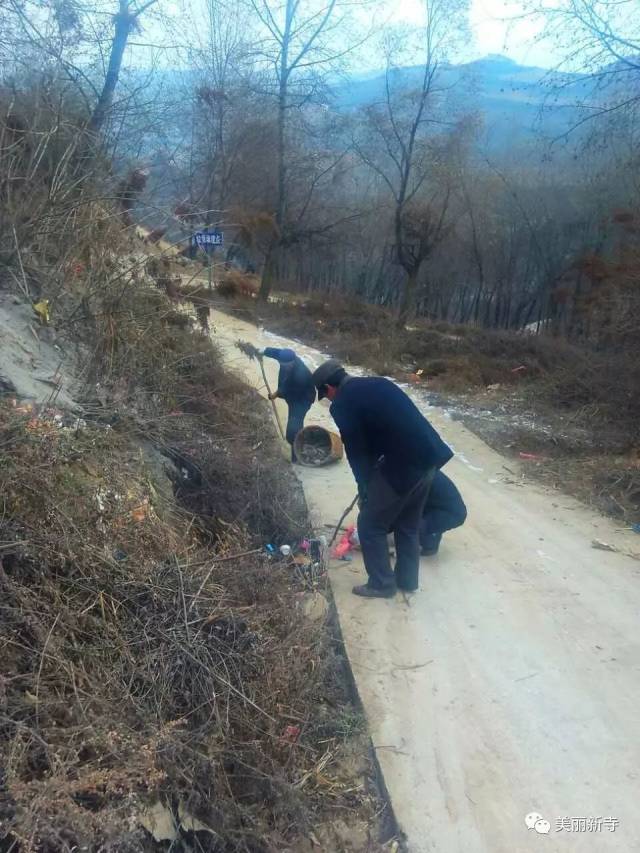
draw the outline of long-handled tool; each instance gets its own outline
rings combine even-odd
[[[341,528],[343,522],[353,509],[357,503],[359,495],[357,493],[355,497],[351,503],[345,510],[340,518],[329,543],[328,548],[332,547]]]
[[[256,359],[260,366],[266,389],[270,398],[272,393],[269,384],[264,367],[262,354],[259,349],[249,342],[239,340],[235,343],[239,350],[249,357],[250,360]],[[282,439],[285,440],[285,435],[275,402],[271,398],[271,402],[276,422]]]

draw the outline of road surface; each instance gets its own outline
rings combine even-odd
[[[414,389],[413,397],[457,454],[446,470],[459,486],[470,510],[467,525],[445,537],[439,556],[422,560],[420,591],[408,599],[364,600],[351,595],[351,587],[365,578],[362,562],[334,563],[330,575],[345,643],[394,811],[412,853],[504,853],[640,851],[640,560],[625,554],[640,552],[640,536],[598,516],[568,496],[520,480],[515,467],[443,411],[429,406]],[[297,469],[316,526],[334,523],[355,494],[355,483],[345,460],[326,470]],[[291,345],[314,367],[324,358],[319,352],[256,329],[253,325],[214,312],[215,336],[229,362],[259,389],[263,383],[257,367],[238,352],[234,344],[239,337],[259,345]],[[315,404],[306,422],[333,426],[326,404]],[[529,830],[524,818],[533,812],[546,821]],[[277,363],[265,358],[270,382],[276,385]],[[595,539],[614,545],[618,553],[593,549]]]

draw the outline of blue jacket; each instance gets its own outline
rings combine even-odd
[[[316,396],[316,391],[311,373],[309,369],[293,350],[268,347],[264,351],[265,356],[277,360],[280,364],[278,383],[278,393],[287,403],[304,402],[314,403]]]
[[[440,468],[453,457],[453,453],[407,395],[391,381],[380,377],[355,378],[349,377],[341,386],[331,406],[330,411],[340,431],[350,465],[361,492],[366,493],[367,484],[375,467],[379,466],[390,484],[400,494],[409,491],[431,467]]]

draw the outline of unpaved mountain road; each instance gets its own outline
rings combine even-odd
[[[461,489],[470,510],[467,525],[446,537],[439,556],[421,561],[421,590],[408,600],[363,600],[351,595],[351,585],[363,579],[362,563],[333,563],[331,580],[347,650],[393,807],[411,853],[525,853],[577,851],[640,851],[640,561],[621,552],[640,553],[640,535],[617,527],[566,496],[532,484],[517,485],[504,468],[504,459],[440,409],[431,408],[413,396],[458,455],[446,468]],[[317,528],[336,521],[353,496],[356,486],[346,461],[325,470],[297,469]],[[282,340],[215,311],[215,336],[229,362],[258,388],[263,384],[257,366],[239,353],[234,344],[239,337],[262,347]],[[525,826],[525,815],[536,811],[551,825],[546,835]],[[316,403],[306,421],[333,426],[326,406]],[[318,351],[290,343],[311,365],[323,359]],[[594,538],[613,544],[619,554],[593,549]],[[264,359],[270,382],[276,383],[277,363]]]

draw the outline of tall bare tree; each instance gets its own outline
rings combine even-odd
[[[417,84],[407,78],[408,71],[398,67],[405,56],[409,34],[404,30],[386,38],[385,45],[387,59],[385,97],[383,102],[366,108],[364,131],[355,138],[355,147],[363,162],[377,174],[392,197],[395,242],[393,252],[396,261],[407,275],[399,303],[398,324],[404,326],[414,306],[418,279],[422,265],[445,234],[450,198],[450,184],[440,162],[443,149],[438,130],[451,123],[443,114],[443,98],[446,93],[438,74],[441,64],[465,27],[468,8],[466,0],[424,0],[425,24],[420,36],[423,60]]]
[[[113,20],[114,30],[107,69],[103,85],[90,119],[89,126],[93,132],[98,133],[104,125],[112,105],[121,70],[124,55],[130,35],[139,25],[139,20],[143,13],[158,2],[158,0],[148,0],[140,6],[135,0],[119,0],[119,9]]]
[[[322,83],[322,76],[341,58],[354,49],[357,40],[348,40],[347,16],[354,3],[348,0],[249,0],[265,31],[260,48],[261,55],[272,68],[277,106],[277,194],[275,206],[276,233],[265,262],[260,292],[261,299],[266,300],[270,293],[279,252],[287,244],[288,154],[288,117],[291,110],[308,104]]]
[[[206,224],[212,224],[226,207],[230,197],[230,188],[248,125],[255,112],[256,98],[251,89],[252,67],[250,56],[250,37],[243,14],[247,7],[237,0],[202,0],[198,16],[194,15],[190,28],[193,33],[187,52],[189,64],[194,73],[188,77],[193,105],[193,126],[190,157],[192,168],[191,200],[203,211]]]

